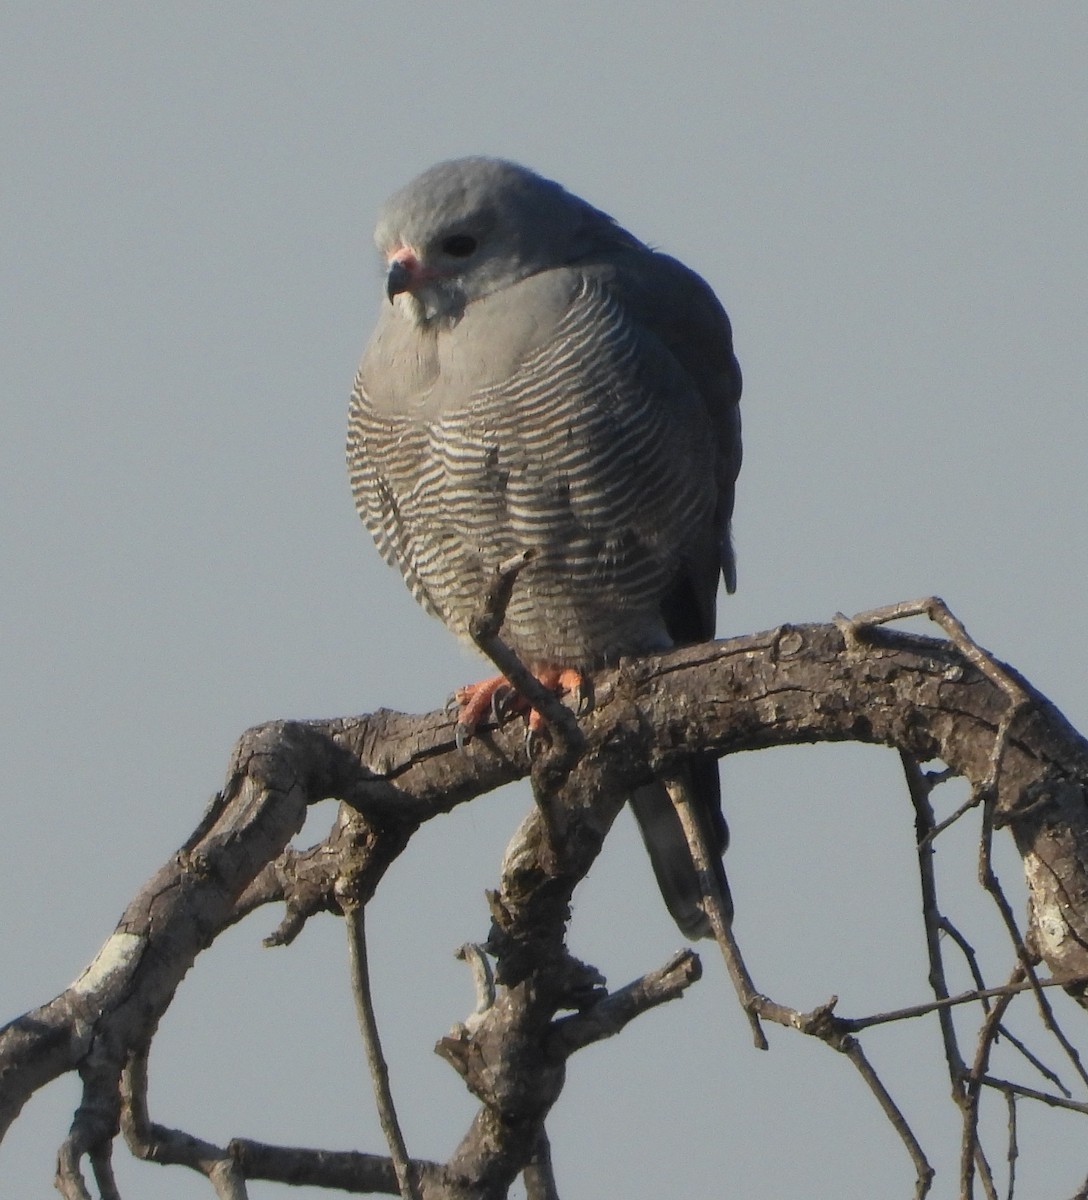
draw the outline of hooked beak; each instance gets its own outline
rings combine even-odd
[[[398,294],[410,290],[413,274],[411,267],[404,261],[395,258],[389,265],[386,282],[386,294],[391,303]]]

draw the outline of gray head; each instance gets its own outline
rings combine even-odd
[[[396,193],[383,206],[375,233],[375,243],[389,265],[387,291],[391,302],[403,293],[403,311],[418,323],[439,319],[456,320],[466,304],[543,270],[576,261],[603,247],[640,244],[605,215],[558,185],[515,163],[484,157],[470,157],[436,164]]]

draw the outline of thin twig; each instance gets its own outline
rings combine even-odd
[[[1016,1097],[1010,1093],[1006,1093],[1006,1099],[1008,1115],[1008,1146],[1007,1150],[1008,1172],[1008,1179],[1007,1200],[1013,1200],[1015,1188],[1016,1164],[1019,1154],[1017,1132],[1017,1116]]]
[[[543,685],[521,661],[517,655],[499,636],[517,576],[535,558],[536,552],[529,548],[498,565],[480,611],[471,618],[469,624],[470,637],[483,654],[491,660],[517,693],[544,717],[557,743],[569,756],[571,766],[584,746],[584,738],[575,716],[559,699],[555,692]]]
[[[932,596],[912,602],[902,602],[861,613],[849,619],[839,612],[834,619],[850,646],[857,643],[862,629],[898,620],[919,616],[924,616],[939,626],[963,657],[1006,695],[1009,705],[999,722],[992,745],[987,776],[975,789],[985,800],[996,799],[1002,764],[1012,728],[1018,716],[1029,709],[1032,702],[1027,691],[995,658],[969,635],[965,627],[940,597]]]
[[[947,916],[941,915],[940,920],[940,931],[952,939],[960,950],[973,980],[984,1010],[989,1011],[987,991],[984,978],[979,964],[976,950],[966,937]]]
[[[415,1171],[407,1151],[396,1113],[389,1083],[388,1067],[382,1053],[371,993],[365,934],[365,905],[355,901],[345,902],[345,919],[348,930],[349,956],[353,996],[368,1063],[373,1083],[380,1122],[388,1144],[402,1200],[421,1200],[415,1177]]]
[[[1034,983],[1030,980],[988,988],[974,989],[936,1000],[859,1018],[838,1018],[850,1032],[859,1032],[867,1028],[925,1016],[967,1004],[986,1001],[1004,996],[1011,996],[1038,988],[1064,988],[1084,982],[1085,976],[1077,976],[1069,978],[1059,978],[1042,979]],[[1033,1061],[1031,1054],[1026,1054],[1029,1060]],[[1058,1082],[1056,1075],[1052,1081]]]
[[[1029,1087],[1025,1085],[987,1074],[979,1076],[979,1083],[1004,1093],[1011,1093],[1024,1098],[1034,1100],[1048,1106],[1088,1115],[1088,1102],[1081,1102]]]
[[[949,995],[940,940],[942,916],[938,905],[936,877],[933,862],[932,832],[935,824],[935,816],[930,799],[933,783],[927,779],[917,761],[901,750],[900,758],[914,809],[918,864],[929,969],[929,981],[937,1001],[941,1034],[952,1086],[956,1089],[965,1067],[951,1013],[947,1007]]]
[[[976,1144],[974,1151],[974,1161],[978,1176],[982,1184],[987,1200],[998,1200],[996,1185],[990,1165],[981,1144]]]
[[[972,1068],[962,1077],[963,1088],[958,1097],[962,1113],[963,1129],[961,1152],[961,1190],[966,1197],[971,1194],[973,1173],[976,1167],[987,1194],[996,1200],[996,1186],[981,1143],[978,1128],[982,1081],[1004,1015],[1012,1001],[1014,993],[997,998],[980,1027]],[[1015,969],[1013,979],[1017,981],[1019,969]]]
[[[566,832],[560,806],[555,803],[556,794],[586,748],[586,741],[575,715],[560,700],[556,692],[543,684],[499,636],[517,576],[537,554],[531,547],[498,565],[480,610],[469,621],[469,634],[478,649],[492,662],[518,695],[543,717],[549,731],[550,751],[533,763],[532,793],[546,827],[550,848],[557,855],[565,840]],[[533,725],[530,721],[526,741],[531,755],[536,742]],[[457,746],[463,746],[466,728],[459,720],[456,733]]]
[[[1016,993],[1032,989],[1048,1026],[1079,1067],[1079,1057],[1054,1023],[1051,1009],[1042,992],[1048,986],[1067,986],[1072,980],[1039,980],[1013,914],[992,866],[992,829],[1001,758],[1013,719],[1020,708],[1020,698],[1015,696],[996,734],[987,781],[974,789],[971,801],[938,827],[928,798],[934,783],[908,754],[900,754],[915,810],[920,871],[930,959],[930,978],[938,997],[935,1005],[916,1008],[937,1008],[941,1013],[942,1033],[953,1084],[953,1095],[962,1111],[963,1131],[960,1164],[961,1196],[971,1196],[975,1173],[989,1197],[996,1199],[996,1186],[979,1138],[978,1113],[981,1087],[994,1086],[985,1071],[993,1041],[1003,1032],[1024,1057],[1068,1096],[1058,1077],[1003,1028],[1001,1018]],[[942,829],[981,801],[983,809],[979,856],[979,880],[997,905],[1020,960],[1007,986],[986,990],[974,949],[937,907],[935,876],[932,863],[934,839]],[[968,1072],[960,1054],[949,1011],[955,1004],[977,999],[989,1010],[980,1031],[973,1069]],[[977,987],[975,991],[952,998],[948,995],[939,940],[940,931],[947,932],[962,950]],[[1010,1108],[1009,1197],[1014,1189],[1016,1153],[1015,1110]],[[1018,1094],[1057,1103],[1057,1098],[1016,1086]],[[904,1010],[896,1014],[883,1014],[881,1019],[922,1015],[917,1011]],[[991,998],[997,1001],[992,1010],[987,1003]],[[877,1023],[864,1018],[861,1024]]]
[[[1029,697],[1021,685],[982,647],[974,640],[940,597],[932,596],[917,600],[900,602],[870,610],[848,617],[840,613],[835,614],[834,621],[850,642],[856,638],[862,629],[923,615],[939,626],[962,655],[1007,696],[1014,707],[1028,703]]]
[[[928,1194],[935,1172],[905,1118],[869,1062],[856,1038],[848,1038],[841,1049],[857,1069],[876,1098],[882,1110],[908,1151],[916,1170],[917,1176],[915,1198],[921,1200]]]
[[[1000,1037],[1011,1045],[1049,1082],[1059,1089],[1068,1099],[1073,1094],[1063,1083],[1060,1077],[1036,1056],[1021,1039],[1011,1032],[1006,1025],[1002,1024],[999,1030]],[[1042,981],[1044,986],[1051,981]]]
[[[665,786],[682,827],[702,891],[702,902],[734,988],[749,1022],[756,1049],[768,1050],[768,1043],[760,1023],[757,1005],[763,999],[756,989],[732,931],[731,923],[720,906],[710,854],[686,788],[666,780]]]
[[[959,821],[966,813],[979,806],[983,798],[981,793],[973,788],[968,798],[948,817],[933,825],[927,836],[928,841],[932,842],[944,832]],[[932,777],[938,781],[944,783],[943,772],[940,777]],[[924,776],[929,782],[930,776]]]

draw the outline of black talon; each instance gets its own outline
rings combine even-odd
[[[508,714],[515,694],[513,688],[503,684],[493,692],[491,699],[491,715],[493,722],[497,725],[501,725]]]
[[[473,734],[473,730],[469,725],[462,721],[458,721],[455,726],[455,745],[458,751],[463,751]]]
[[[531,761],[550,739],[546,729],[542,730],[535,729],[530,725],[526,730],[524,745],[528,756]]]

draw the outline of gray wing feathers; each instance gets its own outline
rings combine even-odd
[[[716,566],[720,568],[729,592],[735,591],[736,573],[730,528],[736,479],[741,465],[741,433],[739,404],[742,387],[741,371],[733,350],[732,330],[729,318],[713,291],[700,276],[671,256],[646,252],[621,256],[626,267],[618,276],[622,296],[636,320],[654,332],[693,383],[709,421],[716,452],[715,474],[717,491],[715,522],[718,541],[712,552]],[[711,607],[718,579],[716,569],[709,584]],[[700,636],[710,638],[714,632],[712,623]]]

